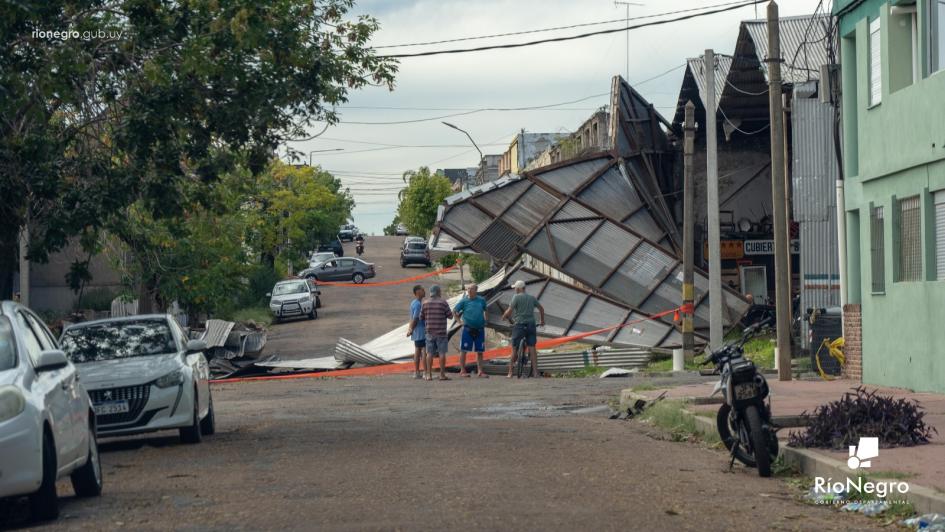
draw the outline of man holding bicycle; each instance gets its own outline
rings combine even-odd
[[[538,377],[537,356],[537,335],[534,311],[537,307],[540,317],[539,326],[543,327],[545,323],[545,315],[544,308],[535,297],[525,292],[526,283],[519,279],[513,285],[515,293],[502,317],[514,324],[511,338],[513,350],[507,377],[511,379],[513,370],[516,364],[520,346],[524,343],[530,357],[532,370],[532,377]],[[526,353],[522,349],[522,357]]]

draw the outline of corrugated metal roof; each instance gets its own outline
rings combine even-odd
[[[694,81],[698,89],[698,93],[703,105],[706,100],[706,75],[704,54],[697,57],[687,59],[687,74],[691,73]],[[721,54],[716,54],[717,67],[715,74],[715,83],[716,107],[718,107],[719,99],[725,86],[725,81],[731,67],[733,58],[729,55]]]
[[[779,22],[780,34],[781,55],[784,59],[782,66],[782,78],[785,83],[797,83],[819,79],[819,68],[828,63],[826,35],[830,20],[829,15],[803,15],[790,17],[781,17]],[[739,39],[751,38],[766,81],[768,79],[768,68],[764,60],[768,55],[768,39],[767,20],[762,19],[742,21]]]

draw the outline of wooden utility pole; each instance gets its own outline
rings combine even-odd
[[[708,268],[709,272],[710,334],[709,346],[713,349],[719,348],[722,344],[724,334],[722,317],[724,310],[721,281],[720,230],[717,148],[717,137],[716,112],[717,112],[715,78],[716,61],[713,49],[706,49],[704,56],[706,95],[706,125],[705,129],[707,157],[706,182],[709,261]]]
[[[694,302],[694,204],[695,198],[693,173],[694,175],[694,145],[696,128],[694,115],[695,107],[690,100],[685,107],[684,138],[684,195],[683,218],[683,268],[682,301],[684,307],[691,309]],[[682,312],[682,342],[685,360],[690,360],[694,355],[694,340],[693,317],[692,312]]]
[[[791,381],[791,299],[789,279],[789,242],[787,230],[784,141],[782,95],[781,64],[778,5],[772,0],[767,6],[768,56],[765,60],[768,66],[769,80],[769,101],[771,144],[770,150],[771,160],[771,180],[774,224],[775,262],[775,282],[778,371],[780,381]]]

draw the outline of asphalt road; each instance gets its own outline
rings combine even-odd
[[[198,445],[180,444],[176,432],[102,441],[104,495],[94,499],[75,499],[68,481],[60,483],[62,518],[41,528],[52,530],[646,530],[862,530],[878,527],[880,522],[798,502],[792,488],[781,479],[763,479],[741,466],[728,473],[726,454],[697,444],[672,442],[641,422],[607,420],[607,405],[627,383],[624,379],[543,379],[511,381],[501,377],[427,382],[398,375],[374,378],[305,379],[213,385],[218,432]],[[388,330],[402,319],[387,307],[403,298],[397,286],[374,297],[359,289],[344,289],[344,297],[328,297],[324,319],[278,326],[271,347],[332,345],[339,331],[359,342]],[[22,504],[0,511],[0,528],[25,526]],[[401,268],[381,259],[381,278],[397,278]],[[358,326],[343,327],[348,319]]]
[[[287,361],[331,355],[338,338],[343,337],[358,343],[364,343],[407,322],[412,283],[405,284],[364,288],[326,286],[320,287],[323,307],[318,311],[318,319],[314,321],[303,319],[276,324],[271,327],[266,349],[266,354],[276,354]],[[387,281],[406,278],[424,273],[425,268],[415,264],[402,269],[399,263],[399,252],[404,237],[366,237],[363,260],[374,263],[377,276],[367,282]],[[345,256],[356,256],[354,243],[344,242]]]

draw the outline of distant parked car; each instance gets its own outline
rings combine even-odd
[[[209,383],[209,366],[203,352],[208,348],[203,340],[189,339],[174,317],[166,314],[151,314],[82,322],[65,328],[61,338],[63,348],[76,367],[89,392],[96,416],[98,434],[112,436],[136,434],[177,428],[182,443],[200,443],[204,436],[215,433],[215,415]]]
[[[401,253],[400,261],[401,267],[405,267],[410,264],[422,264],[428,267],[432,265],[432,261],[430,251],[425,241],[415,241],[407,243]]]
[[[59,513],[56,482],[69,474],[76,495],[80,497],[99,496],[102,489],[102,476],[95,434],[95,417],[87,392],[77,377],[76,369],[42,321],[27,308],[11,301],[0,302],[0,498],[28,495],[33,519],[41,520],[55,519]]]
[[[398,224],[395,231],[397,236],[402,236],[410,234],[407,228],[406,225],[402,224]]]
[[[288,317],[301,317],[306,316],[310,319],[316,319],[320,293],[316,288],[310,285],[309,280],[313,278],[309,274],[303,275],[307,270],[299,273],[303,279],[294,279],[277,282],[274,286],[272,292],[266,295],[270,297],[270,311],[275,322]]]
[[[402,250],[406,248],[409,243],[416,242],[425,243],[426,239],[422,237],[416,236],[407,236],[404,241],[402,246]]]
[[[327,261],[338,257],[333,252],[327,251],[329,252],[318,252],[314,253],[310,259],[309,264],[309,268],[314,268]]]
[[[341,241],[338,239],[334,239],[324,243],[320,244],[317,249],[317,252],[331,252],[340,257],[344,257],[344,250]]]
[[[320,281],[351,281],[357,284],[363,283],[367,279],[375,277],[375,269],[373,264],[356,258],[337,258],[329,261],[316,268],[309,278]]]
[[[359,232],[357,227],[349,224],[341,226],[337,236],[340,241],[353,241],[356,236]]]

